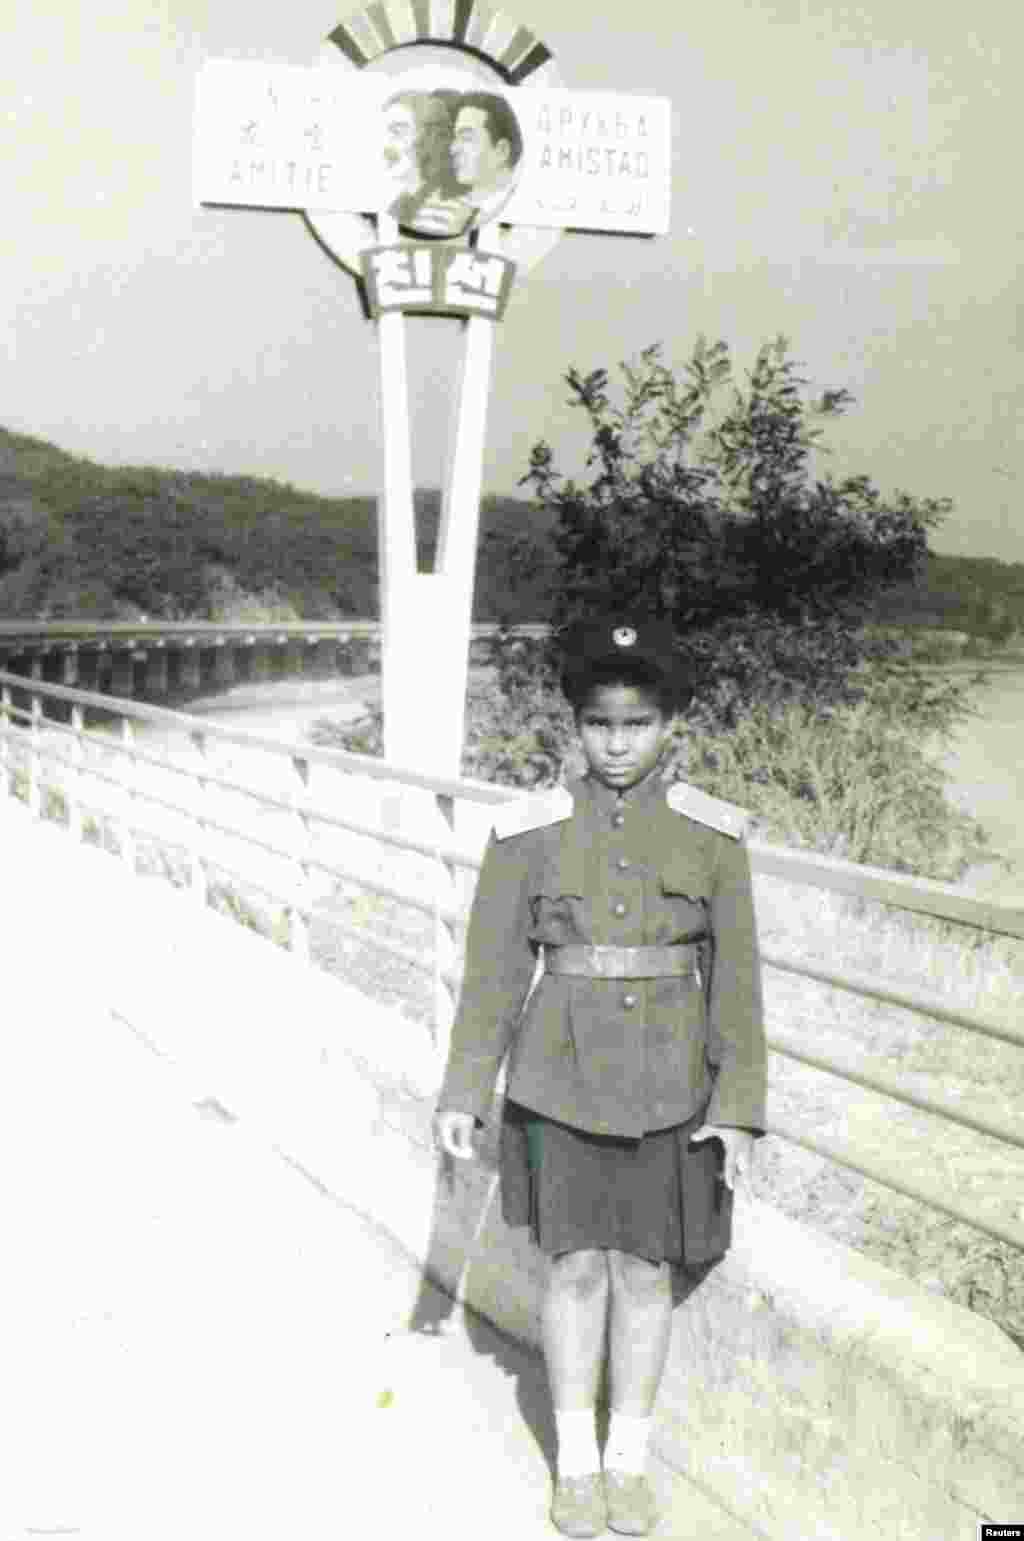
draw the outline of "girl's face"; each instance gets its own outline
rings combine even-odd
[[[640,782],[655,768],[668,741],[671,725],[652,693],[636,686],[609,684],[594,687],[577,712],[577,728],[586,760],[592,773],[607,786],[623,790]]]

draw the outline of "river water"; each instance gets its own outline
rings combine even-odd
[[[971,888],[1003,901],[1024,904],[1024,661],[1004,664],[992,669],[988,684],[978,691],[975,715],[960,727],[944,762],[950,775],[950,794],[959,806],[972,813],[989,834],[992,851],[1014,864],[1010,872],[988,866],[977,869],[969,878]]]

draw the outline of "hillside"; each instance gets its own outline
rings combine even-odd
[[[0,618],[58,618],[63,616],[256,619],[263,611],[270,618],[322,619],[377,615],[376,506],[373,497],[325,498],[273,480],[142,467],[109,467],[67,453],[52,443],[0,429]],[[880,598],[875,618],[883,623],[939,625],[988,634],[1024,626],[1024,565],[979,558],[931,555],[922,581]],[[542,571],[528,575],[510,544],[519,536],[548,537],[552,516],[525,499],[490,496],[483,501],[475,619],[513,622],[543,619],[549,611],[549,586]],[[421,563],[433,559],[441,494],[424,488],[416,496]]]
[[[1004,641],[1024,628],[1024,563],[1006,563],[991,557],[967,557],[930,553],[923,580],[916,585],[900,586],[880,598],[875,608],[876,620],[888,624],[940,626]]]
[[[374,497],[325,498],[273,480],[136,467],[108,467],[68,454],[50,443],[0,429],[0,615],[10,618],[90,615],[100,619],[144,613],[167,618],[203,616],[218,604],[254,605],[311,619],[377,614],[376,505]],[[543,583],[534,583],[510,601],[508,578],[497,550],[532,511],[517,499],[487,498],[482,508],[482,550],[476,607],[478,619],[533,619],[543,604]],[[420,563],[432,561],[439,519],[440,493],[424,488],[416,496]]]

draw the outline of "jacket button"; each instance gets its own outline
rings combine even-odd
[[[616,861],[615,865],[619,870],[624,871],[629,869],[631,865],[630,860],[624,856],[620,856]]]
[[[617,812],[612,815],[611,821],[613,826],[620,829],[624,824],[625,820],[625,815],[621,812]]]
[[[626,1009],[631,1009],[636,1006],[638,998],[634,993],[627,993],[622,998],[622,1006]]]
[[[612,907],[612,913],[619,918],[624,917],[627,913],[627,905],[621,901],[617,901]]]

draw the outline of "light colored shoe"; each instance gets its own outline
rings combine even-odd
[[[551,1521],[564,1535],[576,1538],[590,1538],[603,1534],[607,1525],[605,1490],[601,1472],[581,1476],[560,1478],[556,1483],[551,1509]]]
[[[629,1535],[647,1535],[655,1529],[659,1518],[654,1494],[646,1476],[606,1469],[604,1473],[608,1526],[619,1533]]]

